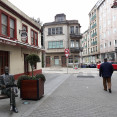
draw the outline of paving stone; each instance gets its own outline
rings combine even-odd
[[[117,117],[117,103],[116,99],[117,95],[117,85],[116,87],[117,81],[117,79],[113,79],[113,85],[116,81],[116,84],[113,86],[115,88],[112,88],[113,90],[112,94],[111,94],[107,92],[103,91],[102,83],[102,79],[97,76],[96,78],[92,79],[78,79],[74,74],[70,77],[62,84],[45,100],[42,105],[41,105],[28,116],[28,117],[32,117],[32,115],[34,115],[38,117]]]

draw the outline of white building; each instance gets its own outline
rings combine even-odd
[[[41,35],[40,31],[41,27],[39,23],[34,21],[24,13],[20,10],[17,8],[7,0],[0,0],[0,74],[3,74],[4,72],[4,67],[7,66],[8,66],[10,70],[10,74],[13,74],[15,77],[16,78],[21,75],[26,74],[31,74],[31,69],[29,65],[25,60],[25,57],[29,54],[35,53],[35,54],[39,55],[39,56],[41,60],[41,51],[42,53],[41,46]],[[42,71],[41,68],[41,62],[36,64],[35,67],[34,74],[43,72]],[[22,30],[25,30],[27,33],[27,37],[25,42],[23,41],[21,36]]]
[[[78,64],[80,63],[80,58],[79,54],[80,50],[80,40],[82,36],[81,37],[80,31],[80,27],[81,27],[77,20],[66,20],[66,15],[64,14],[57,14],[55,17],[55,22],[45,23],[43,27],[44,35],[45,49],[46,53],[45,58],[46,67],[56,66],[60,66],[65,67],[67,66],[67,61],[65,56],[65,52],[64,52],[66,48],[70,50],[70,54],[68,58],[68,61],[69,65]]]
[[[116,56],[115,47],[117,47],[117,9],[115,8],[111,8],[112,4],[113,4],[113,0],[103,0],[102,4],[100,4],[99,8],[98,6],[99,22],[99,33],[100,47],[100,51],[101,59],[103,60],[105,57],[109,59],[107,60],[115,61],[117,57]]]

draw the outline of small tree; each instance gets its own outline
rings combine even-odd
[[[33,73],[34,65],[38,62],[40,62],[40,59],[38,55],[34,54],[31,54],[26,57],[26,61],[28,61],[31,66],[32,72],[32,79],[33,77]]]

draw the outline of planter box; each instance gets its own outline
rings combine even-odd
[[[21,81],[20,96],[22,99],[37,100],[41,98],[44,94],[44,81],[41,79],[37,80],[23,80]]]

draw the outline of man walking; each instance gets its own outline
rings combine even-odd
[[[113,67],[111,63],[107,62],[107,58],[105,58],[104,61],[105,62],[101,64],[99,71],[99,76],[101,77],[102,75],[103,79],[103,82],[104,90],[107,91],[107,86],[110,94],[112,92],[111,89],[111,77],[113,73]]]

